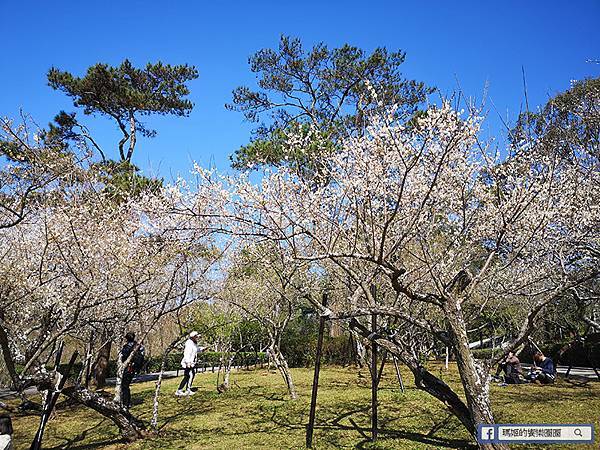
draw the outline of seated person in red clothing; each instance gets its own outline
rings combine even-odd
[[[496,373],[495,378],[498,378],[501,371],[504,372],[504,382],[508,384],[517,384],[522,383],[522,370],[520,361],[518,357],[511,351],[510,351],[504,360],[500,362]]]

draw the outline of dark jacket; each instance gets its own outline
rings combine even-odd
[[[145,349],[141,343],[126,370],[127,372],[134,373],[139,373],[143,366],[145,357]],[[131,353],[137,344],[134,340],[133,342],[128,342],[122,347],[121,352],[121,362],[124,363],[129,357]]]
[[[537,366],[545,373],[554,376],[555,374],[555,367],[553,362],[551,358],[547,357],[545,357],[545,359]]]

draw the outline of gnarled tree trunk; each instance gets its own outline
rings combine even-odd
[[[9,340],[8,334],[0,322],[0,387],[8,387],[12,386],[17,382],[18,378],[14,362],[11,356]],[[0,309],[0,321],[4,320],[4,311]]]
[[[105,387],[109,369],[109,362],[112,344],[109,334],[105,332],[101,339],[102,345],[98,351],[97,357],[92,370],[92,377],[91,384],[96,389],[101,389]]]
[[[475,432],[478,424],[493,424],[494,422],[489,394],[489,382],[488,371],[477,363],[470,350],[466,327],[459,301],[451,298],[444,305],[449,333],[454,343],[456,360],[468,407],[471,414],[472,427],[471,432]],[[484,448],[507,449],[505,444],[489,444]]]
[[[477,400],[484,400],[475,404],[477,411],[477,416],[469,403],[465,404],[457,394],[444,382],[428,371],[409,353],[403,350],[393,339],[383,335],[374,334],[355,319],[352,319],[349,326],[361,336],[369,340],[374,340],[391,354],[395,356],[410,369],[414,377],[416,387],[430,394],[442,402],[452,414],[456,416],[474,438],[476,437],[478,423],[493,423],[487,391],[482,393],[475,390],[470,385],[468,398],[480,395]],[[487,444],[481,446],[482,448],[499,450],[508,448],[502,444]],[[484,417],[492,422],[486,422],[478,421],[475,417]]]
[[[124,409],[117,403],[107,399],[99,394],[78,386],[74,386],[66,388],[62,391],[64,395],[75,400],[80,403],[93,409],[105,417],[111,420],[119,429],[122,436],[128,441],[132,441],[142,437],[146,434],[146,428],[143,422]]]
[[[126,364],[124,364],[122,360],[122,355],[120,351],[117,356],[117,368],[114,393],[113,401],[120,405],[122,401],[122,388],[121,388],[123,376],[125,370]]]
[[[12,382],[11,377],[10,379],[9,373],[4,360],[1,356],[0,358],[0,388],[7,388],[11,386]]]

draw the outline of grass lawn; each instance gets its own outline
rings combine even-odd
[[[77,407],[59,410],[47,428],[43,448],[96,449],[189,449],[304,448],[313,369],[294,369],[293,374],[299,393],[298,401],[288,401],[280,374],[262,370],[234,373],[232,389],[224,394],[216,394],[214,373],[197,374],[194,385],[199,389],[194,397],[177,398],[173,396],[178,380],[167,380],[163,385],[160,409],[160,434],[128,445],[123,444],[111,422],[91,410]],[[370,424],[370,392],[368,371],[363,370],[361,377],[355,368],[326,367],[322,370],[317,412],[317,426],[314,433],[314,448],[379,448],[383,449],[468,448],[472,443],[459,422],[446,412],[439,401],[412,386],[412,378],[406,369],[403,374],[407,391],[403,394],[399,391],[392,365],[384,373],[379,394],[380,437],[376,445],[369,442]],[[491,395],[497,421],[504,423],[595,423],[597,443],[599,441],[600,415],[600,383],[589,383],[583,387],[560,381],[551,386],[525,385],[503,387],[493,386]],[[150,420],[154,382],[133,385],[134,413],[146,421]],[[36,416],[14,418],[16,448],[28,448],[39,422]],[[442,372],[439,365],[432,365],[431,370],[453,386],[459,385],[456,369]]]

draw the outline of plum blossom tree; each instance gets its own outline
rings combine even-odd
[[[34,206],[42,193],[52,189],[61,180],[76,178],[81,167],[80,163],[90,156],[86,153],[78,154],[73,152],[49,147],[43,144],[40,134],[31,132],[36,128],[30,117],[22,114],[20,123],[5,117],[0,118],[0,160],[4,164],[0,170],[0,229],[8,228],[17,224],[26,217],[30,207]]]
[[[112,233],[104,243],[99,237],[98,232],[106,233],[107,220],[102,220],[97,212],[88,210],[77,211],[74,205],[56,205],[30,214],[29,218],[2,234],[2,312],[3,358],[11,376],[13,386],[20,392],[30,385],[43,387],[46,373],[46,364],[57,344],[70,336],[77,337],[84,333],[86,324],[108,320],[123,307],[130,295],[131,286],[122,285],[124,279],[108,268],[126,255],[122,253],[128,249],[125,243]],[[14,368],[16,363],[23,364],[23,370],[18,374]],[[82,224],[86,230],[85,234],[80,232]],[[102,244],[108,252],[100,251]],[[102,300],[108,300],[102,305]]]
[[[175,238],[160,227],[166,221],[153,215],[163,201],[162,195],[137,196],[135,200],[117,204],[109,199],[106,193],[96,191],[94,181],[72,185],[48,198],[16,225],[0,232],[0,249],[2,256],[0,267],[0,346],[13,388],[20,392],[32,385],[46,390],[53,375],[46,368],[54,348],[62,342],[89,342],[91,333],[110,328],[115,336],[121,336],[128,330],[134,329],[141,340],[166,316],[201,298],[210,285],[206,275],[214,259],[199,251],[199,241],[190,244]],[[144,434],[144,424],[120,406],[119,383],[117,383],[117,401],[109,401],[100,394],[89,391],[82,383],[76,383],[61,392],[92,408],[111,419],[120,429],[125,438],[134,439]],[[118,380],[122,374],[125,364],[119,367]],[[15,369],[16,363],[24,366],[20,372]],[[194,287],[194,296],[189,294]]]
[[[303,300],[309,280],[307,273],[308,264],[290,257],[283,248],[272,242],[267,242],[245,247],[239,252],[235,254],[233,267],[229,271],[222,293],[223,300],[237,309],[250,319],[257,321],[268,336],[269,343],[267,349],[270,359],[281,374],[291,399],[296,399],[297,395],[291,372],[284,354],[281,349],[281,341],[287,326]],[[299,291],[298,285],[302,285],[304,289]]]
[[[583,175],[557,153],[543,151],[529,140],[500,153],[482,143],[478,135],[481,120],[474,111],[464,117],[445,102],[439,107],[432,107],[409,128],[395,122],[392,115],[371,117],[366,135],[346,139],[341,149],[327,160],[327,185],[316,186],[284,167],[266,171],[260,183],[253,183],[246,177],[221,177],[198,168],[198,176],[203,180],[189,205],[210,204],[220,209],[212,226],[218,231],[286,246],[295,259],[326,267],[333,266],[357,287],[347,308],[327,309],[314,302],[322,314],[353,319],[353,328],[372,341],[377,341],[412,370],[417,386],[441,400],[472,434],[480,423],[494,423],[489,397],[489,369],[504,355],[498,351],[487,361],[476,360],[469,346],[468,330],[484,314],[493,317],[510,310],[517,313],[520,326],[507,331],[507,351],[526,341],[544,307],[576,286],[598,277],[598,265],[589,263],[597,257],[599,214],[598,172]],[[360,323],[360,317],[372,313],[394,317],[406,329],[425,334],[454,348],[466,403],[452,389],[425,369],[414,339],[405,340],[383,328],[373,334]],[[373,298],[368,287],[376,276],[386,283],[395,295]],[[292,154],[318,139],[318,133],[313,136],[290,137],[286,144]],[[191,207],[187,211],[188,216],[203,217]]]
[[[0,231],[18,225],[47,195],[51,195],[57,186],[79,176],[81,164],[89,155],[84,152],[77,153],[49,147],[44,144],[39,132],[34,134],[32,131],[37,129],[31,118],[21,112],[20,122],[6,118],[0,118],[0,160],[4,164],[0,170]],[[0,357],[0,385],[5,386],[10,384],[10,378],[9,371]]]

